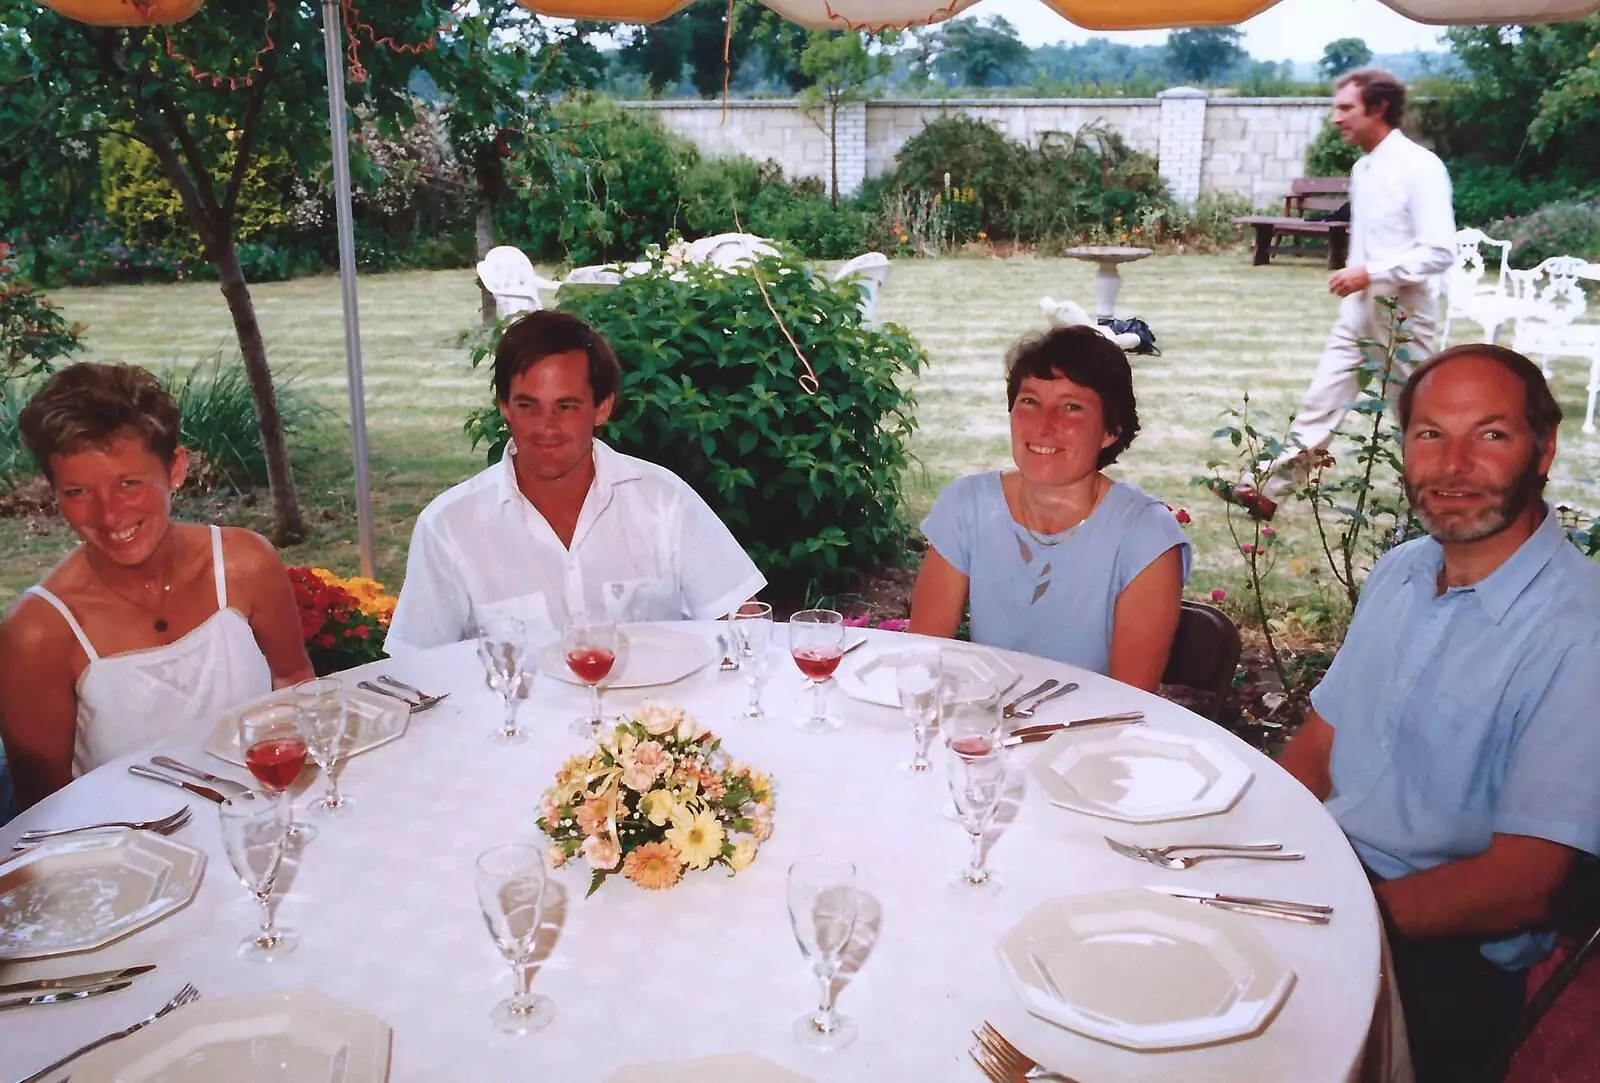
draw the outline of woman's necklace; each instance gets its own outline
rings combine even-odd
[[[1102,496],[1102,479],[1097,476],[1088,509],[1078,521],[1064,530],[1053,534],[1041,534],[1029,525],[1028,520],[1041,521],[1029,506],[1027,479],[1019,479],[1019,503],[1022,514],[1022,527],[1036,544],[1046,547],[1051,547],[1061,544],[1074,535],[1093,513]]]
[[[153,607],[140,598],[131,597],[116,587],[97,570],[93,572],[103,585],[115,595],[152,617],[154,630],[162,635],[168,630],[169,624],[164,615],[171,589],[171,572],[175,557],[169,556],[165,573],[159,578],[160,587],[155,593],[160,605]]]

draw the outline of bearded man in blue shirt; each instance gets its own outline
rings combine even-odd
[[[1390,938],[1418,1083],[1455,1083],[1473,1077],[1513,1030],[1524,999],[1525,970],[1550,952],[1550,903],[1580,854],[1600,854],[1600,788],[1592,783],[1600,758],[1600,566],[1579,554],[1542,498],[1562,413],[1537,366],[1515,351],[1477,343],[1447,350],[1415,369],[1398,402],[1407,496],[1430,536],[1398,547],[1379,560],[1367,582],[1345,642],[1312,698],[1313,712],[1283,753],[1281,764],[1325,803],[1369,871]]]

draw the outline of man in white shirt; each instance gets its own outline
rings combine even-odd
[[[1246,482],[1222,494],[1260,519],[1270,519],[1288,490],[1305,480],[1307,461],[1325,452],[1346,412],[1359,396],[1360,339],[1388,342],[1390,313],[1376,298],[1393,297],[1407,316],[1404,328],[1414,339],[1400,348],[1391,391],[1398,393],[1413,365],[1436,351],[1436,309],[1431,280],[1449,267],[1453,259],[1455,227],[1450,177],[1441,159],[1400,132],[1406,87],[1388,72],[1364,68],[1338,79],[1331,119],[1346,142],[1360,146],[1365,153],[1352,169],[1350,243],[1348,265],[1330,276],[1329,290],[1343,298],[1338,318],[1291,427],[1291,447],[1269,467],[1270,477],[1258,492]]]
[[[718,517],[684,481],[660,466],[616,452],[594,438],[594,430],[610,417],[621,375],[618,359],[606,339],[571,314],[548,310],[531,312],[508,327],[495,353],[494,381],[497,401],[512,438],[501,461],[437,497],[419,516],[410,546],[406,576],[386,642],[391,650],[426,648],[468,639],[492,617],[523,619],[533,639],[552,638],[578,615],[622,621],[712,619],[735,609],[765,586],[764,578]]]

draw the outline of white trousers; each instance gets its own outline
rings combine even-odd
[[[1264,496],[1280,502],[1292,487],[1306,481],[1305,461],[1300,449],[1319,451],[1327,448],[1348,411],[1359,400],[1359,366],[1366,358],[1358,342],[1364,338],[1387,344],[1390,337],[1390,311],[1367,292],[1345,296],[1317,367],[1290,428],[1291,446],[1267,468],[1271,476],[1261,485]],[[1428,286],[1405,286],[1396,297],[1407,318],[1404,328],[1412,337],[1397,357],[1389,390],[1392,402],[1415,363],[1436,352],[1436,303]],[[1381,360],[1382,352],[1369,346],[1372,360]]]

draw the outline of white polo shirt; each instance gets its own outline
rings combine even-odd
[[[389,652],[442,645],[472,638],[485,620],[508,616],[523,619],[534,642],[553,639],[576,614],[603,614],[618,622],[717,618],[756,594],[767,582],[719,518],[685,482],[665,468],[616,452],[597,440],[593,444],[595,478],[584,502],[569,549],[521,492],[513,471],[514,443],[501,461],[435,498],[417,519],[409,551],[406,576],[387,638]]]

